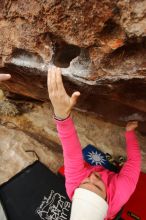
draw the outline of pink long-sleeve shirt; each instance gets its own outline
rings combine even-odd
[[[78,188],[82,181],[89,176],[92,172],[96,171],[100,174],[103,181],[106,187],[107,197],[107,202],[109,206],[106,219],[113,219],[123,206],[128,200],[135,189],[137,184],[140,172],[141,166],[141,156],[138,142],[134,131],[129,131],[125,133],[127,149],[127,160],[122,168],[118,174],[110,171],[101,166],[85,166],[84,160],[83,158],[81,145],[73,122],[70,117],[63,121],[56,120],[58,134],[62,144],[64,158],[64,162],[66,183],[66,190],[69,197],[72,201],[72,197],[76,188]]]

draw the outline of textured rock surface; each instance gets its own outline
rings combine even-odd
[[[52,171],[56,172],[63,163],[62,151],[55,131],[55,127],[52,122],[52,118],[49,117],[47,110],[47,107],[46,109],[40,106],[40,107],[35,108],[27,113],[21,116],[4,116],[4,115],[0,117],[1,122],[0,123],[0,158],[1,156],[0,165],[0,184],[6,181],[24,168],[38,159],[48,166]]]
[[[123,122],[136,115],[142,122],[140,126],[140,131],[146,134],[146,129],[144,124],[146,119],[146,97],[145,93],[146,85],[145,77],[146,71],[146,17],[145,13],[146,9],[146,1],[123,0],[115,1],[108,0],[96,1],[92,0],[88,1],[63,1],[59,0],[49,1],[30,0],[20,1],[1,0],[0,21],[0,53],[1,67],[0,72],[8,72],[12,74],[12,81],[4,83],[5,88],[9,91],[43,101],[48,99],[46,87],[46,74],[48,65],[56,65],[62,67],[63,75],[65,75],[67,87],[70,92],[78,88],[82,93],[82,97],[77,107],[83,110],[96,113],[97,116],[114,123],[123,125]],[[110,107],[107,110],[106,106]]]
[[[139,131],[142,135],[146,134],[146,50],[146,0],[121,0],[117,1],[111,0],[103,0],[99,1],[91,0],[87,1],[83,0],[50,0],[18,0],[14,1],[8,0],[0,0],[0,73],[10,73],[13,78],[9,81],[2,83],[0,87],[4,90],[7,98],[0,98],[1,137],[3,141],[0,152],[3,157],[1,173],[6,169],[7,163],[12,154],[17,156],[17,160],[13,164],[13,171],[6,173],[5,180],[36,159],[33,153],[26,153],[24,149],[29,150],[31,145],[31,150],[38,149],[42,159],[46,163],[49,154],[53,154],[52,160],[57,157],[57,161],[62,161],[61,151],[55,149],[61,149],[54,147],[53,143],[59,144],[51,119],[47,120],[42,111],[47,111],[41,106],[36,108],[34,103],[46,103],[48,99],[46,82],[47,68],[52,65],[61,67],[63,75],[65,86],[69,94],[78,89],[82,94],[76,107],[77,112],[85,112],[84,119],[79,115],[76,120],[83,146],[89,143],[99,146],[104,150],[117,155],[124,154],[123,143],[119,134],[122,128],[117,126],[125,126],[126,121],[136,119],[140,121]],[[98,117],[97,126],[102,128],[97,131],[98,141],[95,137],[94,129],[87,133],[90,129],[85,130],[87,121],[90,128],[94,127],[94,117]],[[143,156],[144,158],[146,152],[144,136],[141,137]],[[4,144],[9,153],[9,157],[3,148]],[[16,140],[11,144],[12,136],[16,136]],[[54,172],[59,165],[55,163]],[[114,146],[119,146],[116,153]],[[143,170],[146,170],[145,163],[143,163]],[[19,144],[20,135],[23,141]],[[8,138],[4,135],[9,133]],[[107,139],[107,133],[110,134]],[[16,126],[13,127],[13,122]]]

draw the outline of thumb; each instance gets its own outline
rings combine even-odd
[[[73,93],[70,99],[71,105],[72,107],[76,104],[77,100],[80,95],[80,93],[81,92],[77,91]]]

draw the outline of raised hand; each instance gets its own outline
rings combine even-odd
[[[130,131],[135,130],[138,126],[138,121],[129,121],[126,126],[126,131]]]
[[[77,91],[73,93],[71,97],[66,93],[62,80],[61,71],[61,69],[56,67],[52,67],[48,69],[48,79],[47,83],[48,85],[48,89],[49,97],[53,106],[55,116],[60,119],[64,119],[68,117],[73,107],[76,103],[79,96],[80,96],[80,92]]]
[[[5,81],[11,78],[11,75],[9,74],[0,74],[0,82]]]

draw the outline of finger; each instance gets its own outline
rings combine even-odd
[[[128,125],[131,126],[137,127],[138,126],[138,122],[136,121],[132,121],[131,123],[130,121]]]
[[[131,124],[136,127],[138,126],[138,122],[136,121]]]
[[[57,87],[59,91],[65,91],[65,90],[62,79],[61,70],[60,68],[57,68],[57,72],[56,76],[57,82]]]
[[[11,78],[11,75],[9,74],[0,74],[0,81],[5,81]]]
[[[138,125],[138,121],[134,121],[133,123],[137,125]]]
[[[134,120],[133,121],[129,121],[128,124],[135,124],[139,122]]]
[[[77,102],[77,100],[80,95],[80,93],[81,92],[77,91],[73,93],[70,100],[72,108]]]
[[[130,123],[136,124],[138,122],[136,121],[131,121]]]
[[[52,84],[53,86],[52,81],[52,77],[54,72],[54,68],[52,67],[51,66],[48,70],[48,81],[47,79],[48,83],[48,90],[49,94],[52,92],[53,88]]]
[[[51,68],[48,68],[47,82],[48,90],[49,94],[51,91]]]
[[[51,80],[51,84],[52,92],[56,92],[58,90],[57,85],[57,81],[56,83],[57,79],[56,81],[57,72],[57,68],[55,67],[53,67],[52,70]]]

